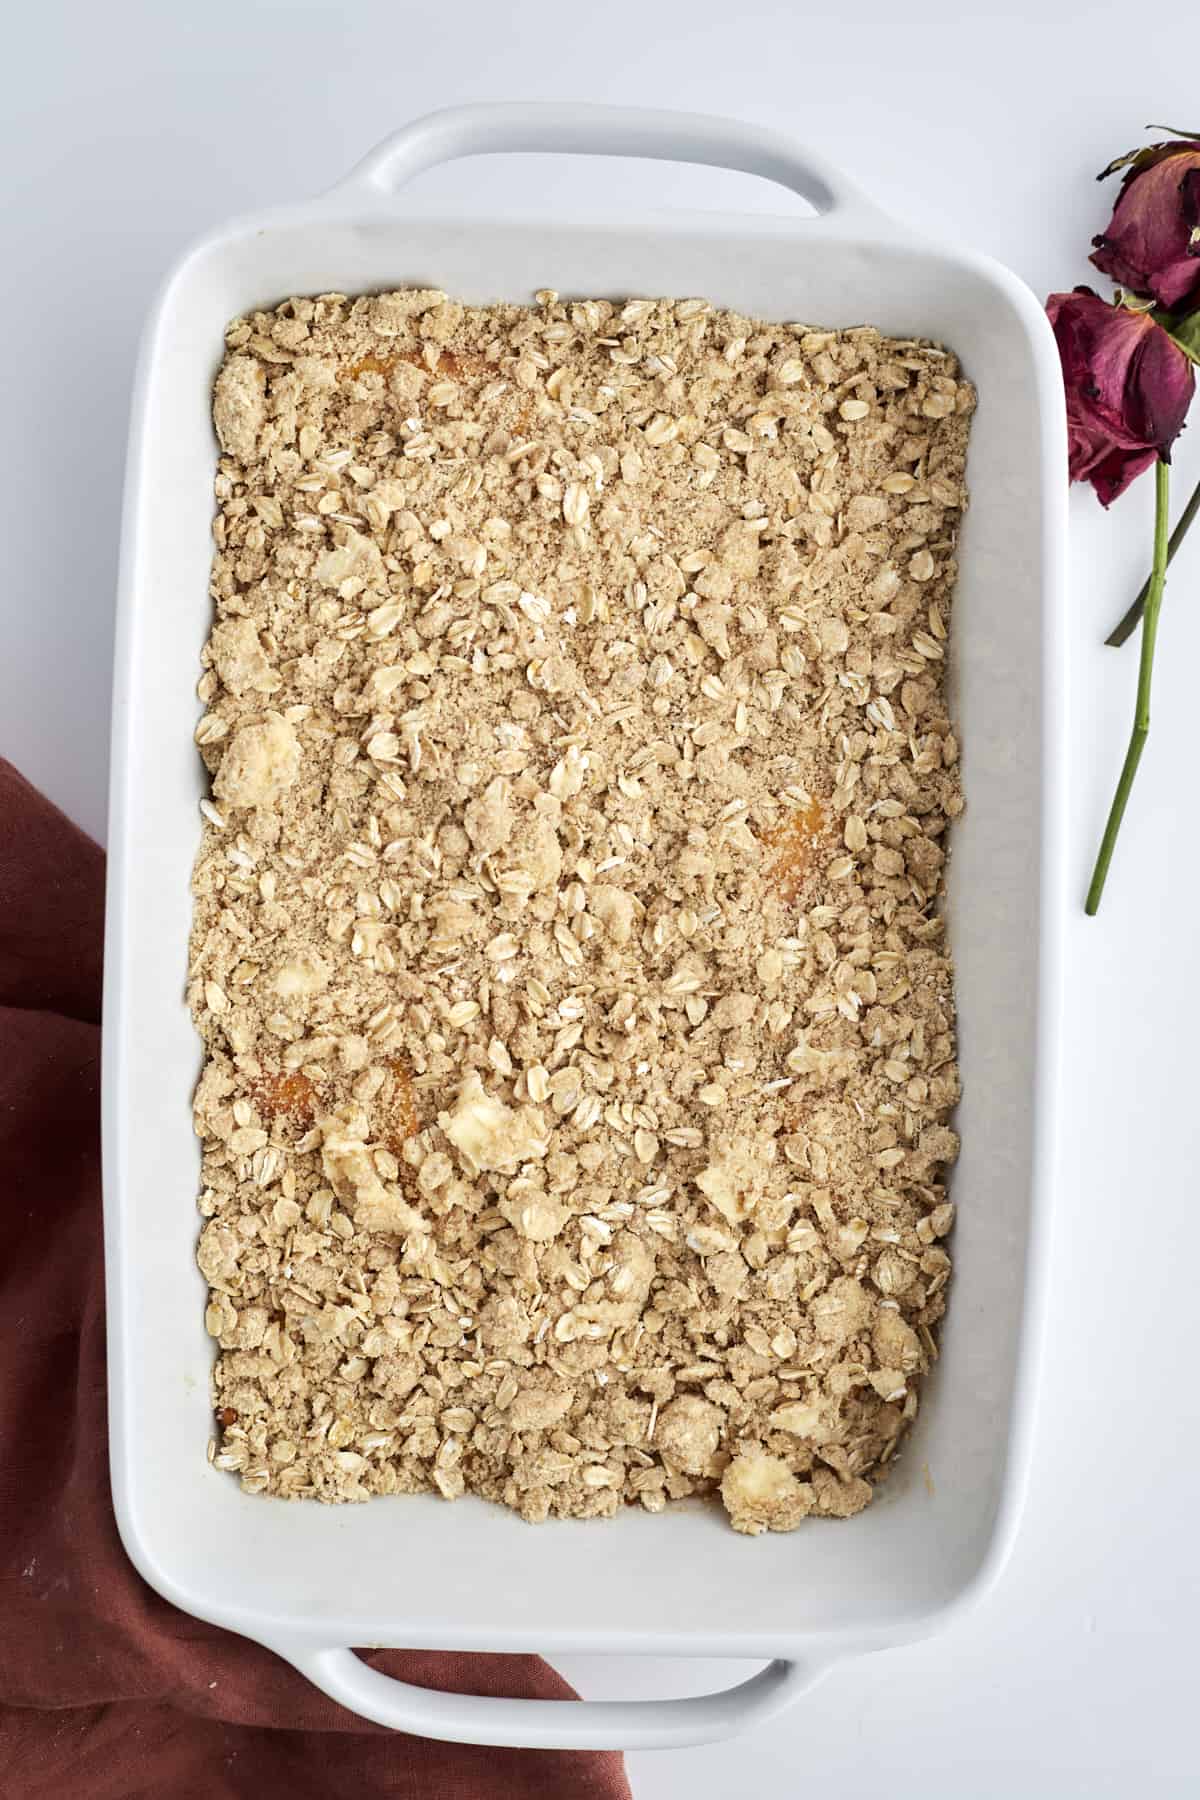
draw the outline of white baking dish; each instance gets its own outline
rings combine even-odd
[[[803,1690],[835,1659],[927,1635],[994,1579],[1014,1530],[1031,1432],[1033,1314],[1042,1265],[1055,1104],[1062,885],[1060,644],[1065,518],[1065,435],[1057,356],[1041,309],[1016,278],[985,258],[921,241],[879,214],[837,174],[775,133],[719,119],[577,106],[485,106],[433,115],[392,136],[326,197],[232,224],[193,247],[170,274],[145,331],[134,400],[123,535],[115,689],[104,1066],[105,1186],[113,1496],[124,1545],[146,1579],[177,1606],[269,1645],[353,1710],[396,1728],[457,1740],[563,1747],[677,1745],[728,1734]],[[748,1541],[705,1506],[532,1528],[498,1506],[421,1496],[335,1509],[249,1497],[205,1461],[213,1348],[203,1329],[204,1286],[194,1263],[198,1153],[189,1111],[200,1051],[182,998],[202,769],[192,742],[198,657],[207,628],[214,456],[209,393],[230,316],[296,294],[385,288],[434,284],[470,301],[527,300],[539,286],[582,295],[701,295],[749,314],[932,335],[955,347],[982,395],[969,452],[972,504],[963,532],[953,651],[969,810],[955,828],[949,907],[961,1013],[962,1155],[955,1174],[957,1270],[943,1352],[908,1447],[874,1505],[856,1520]],[[396,193],[414,173],[445,159],[504,149],[631,155],[722,165],[769,177],[813,201],[819,217],[679,215],[631,224],[405,218]],[[684,1701],[562,1704],[443,1695],[389,1681],[351,1654],[350,1645],[554,1652],[605,1651],[778,1659],[737,1690]]]

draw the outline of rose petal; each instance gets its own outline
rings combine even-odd
[[[1063,370],[1067,409],[1070,479],[1090,481],[1103,504],[1109,506],[1141,472],[1160,456],[1165,460],[1183,423],[1195,388],[1191,361],[1149,314],[1110,304],[1088,288],[1080,288],[1069,294],[1051,295],[1046,308],[1058,344]]]
[[[1088,478],[1097,496],[1106,508],[1122,494],[1135,478],[1151,466],[1158,458],[1153,450],[1133,452],[1113,447],[1106,457],[1093,466]]]
[[[1162,328],[1152,324],[1150,331],[1144,334],[1127,371],[1125,423],[1133,435],[1155,447],[1164,460],[1169,460],[1170,447],[1183,426],[1194,391],[1195,383],[1192,363]]]
[[[1200,295],[1200,257],[1190,239],[1200,213],[1200,141],[1152,146],[1126,174],[1108,228],[1094,241],[1093,264],[1121,285],[1140,294],[1153,296],[1160,306],[1173,310],[1191,297]]]

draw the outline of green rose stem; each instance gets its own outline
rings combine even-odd
[[[1106,645],[1120,647],[1133,632],[1141,616],[1150,590],[1152,577],[1148,577],[1134,602],[1119,623],[1105,640]],[[1198,482],[1168,542],[1166,561],[1169,565],[1200,508],[1200,482]]]
[[[1149,730],[1151,682],[1157,630],[1168,559],[1168,502],[1169,474],[1168,465],[1160,459],[1156,465],[1156,507],[1153,563],[1147,589],[1142,622],[1142,639],[1133,730],[1105,828],[1085,904],[1085,912],[1093,917],[1098,910],[1118,834]]]

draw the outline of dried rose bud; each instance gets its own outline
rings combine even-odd
[[[1123,492],[1132,480],[1159,458],[1169,462],[1170,447],[1182,427],[1195,387],[1192,365],[1185,353],[1148,313],[1110,304],[1084,286],[1070,293],[1050,295],[1046,308],[1059,348],[1066,390],[1070,479],[1090,482],[1106,507]]]
[[[1174,311],[1187,302],[1200,305],[1200,138],[1155,144],[1112,163],[1100,179],[1123,166],[1126,170],[1110,224],[1104,233],[1094,238],[1093,264],[1116,282],[1138,294],[1152,296],[1161,307]]]

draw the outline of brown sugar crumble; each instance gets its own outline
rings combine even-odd
[[[219,442],[213,630],[205,649],[197,743],[213,780],[195,874],[189,998],[206,1053],[194,1111],[203,1146],[200,1247],[220,1435],[209,1456],[251,1492],[339,1501],[426,1490],[484,1495],[535,1521],[711,1493],[747,1534],[860,1511],[914,1416],[946,1296],[956,1074],[952,977],[938,908],[948,823],[962,808],[943,681],[972,389],[938,345],[742,318],[697,299],[463,307],[435,291],[296,299],[232,324],[213,402]]]

